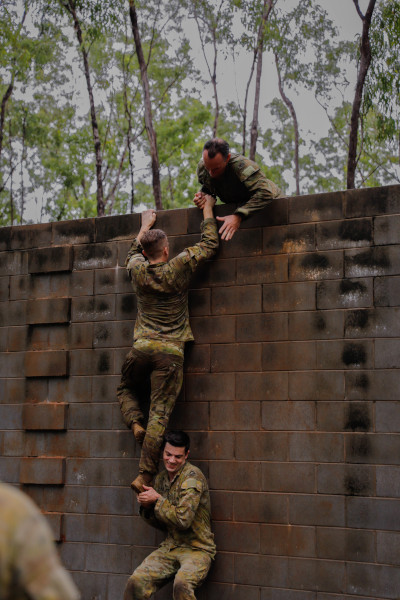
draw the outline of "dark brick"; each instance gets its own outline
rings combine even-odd
[[[311,464],[301,464],[297,463],[291,464],[279,462],[264,462],[262,465],[262,477],[261,490],[268,492],[308,493],[313,493],[315,490],[315,466]]]
[[[317,550],[318,557],[330,560],[336,560],[362,562],[374,562],[375,556],[375,537],[373,531],[364,531],[347,529],[343,529],[335,527],[324,528],[319,526],[316,530]]]
[[[400,587],[400,568],[397,566],[385,566],[370,564],[360,564],[354,563],[347,566],[347,591],[351,594],[368,594],[375,598],[388,598],[397,600]]]
[[[12,429],[20,429],[22,410],[22,406],[14,405],[10,406],[3,404],[5,405],[0,405],[0,419],[1,425],[3,430]]]
[[[270,372],[266,373],[240,373],[236,374],[236,400],[251,400],[255,401],[264,400],[285,400],[288,396],[288,374],[283,372]]]
[[[263,312],[269,312],[303,310],[315,310],[316,304],[316,300],[315,283],[284,283],[282,284],[263,285]]]
[[[12,226],[7,226],[9,227],[1,227],[0,230],[0,251],[10,250],[11,242]]]
[[[29,400],[34,401],[39,401],[48,397],[50,401],[57,402],[84,402],[91,398],[92,381],[90,377],[77,377],[73,376],[68,378],[52,378],[48,380],[48,390],[32,390]],[[39,383],[47,384],[47,380],[33,380],[28,383]]]
[[[72,513],[77,513],[81,514],[87,512],[87,488],[76,486],[45,485],[45,487],[27,486],[24,490],[32,497],[35,502],[41,506],[45,506],[47,510],[51,512]]]
[[[96,324],[90,323],[72,323],[69,328],[69,347],[72,349],[80,349],[87,348],[91,349],[93,347],[94,339],[93,331]]]
[[[12,300],[25,300],[30,297],[31,289],[31,276],[27,275],[22,275],[20,276],[16,276],[0,278],[0,299],[5,300],[9,299]],[[3,288],[2,281],[4,281],[4,286]]]
[[[169,236],[179,235],[183,235],[187,233],[188,229],[188,224],[187,209],[175,209],[173,210],[165,210],[157,211],[157,218],[155,227],[163,230]]]
[[[217,546],[220,551],[236,552],[243,553],[258,553],[260,548],[260,524],[220,522],[216,522],[213,527]]]
[[[69,271],[72,271],[72,248],[68,246],[58,246],[40,249],[34,249],[29,252],[28,268],[28,272],[32,274],[37,273],[43,273]]]
[[[256,229],[242,229],[235,233],[234,238],[227,242],[225,241],[221,241],[219,249],[218,258],[231,258],[260,255],[262,251],[262,231],[261,227]]]
[[[377,432],[395,433],[400,431],[400,402],[384,402],[382,401],[377,403],[375,408],[376,428]]]
[[[260,491],[261,487],[261,468],[260,463],[256,462],[222,461],[211,461],[209,468],[209,477],[210,487],[215,490],[254,491]]]
[[[352,463],[383,464],[389,464],[400,465],[400,436],[397,434],[384,434],[360,433],[352,433],[345,436],[346,445],[345,450],[346,462]]]
[[[344,315],[343,311],[306,311],[304,312],[297,312],[289,313],[288,318],[288,331],[289,339],[294,340],[326,339],[339,338],[343,338],[344,324]]]
[[[293,371],[297,370],[316,369],[316,342],[272,342],[262,344],[262,370],[267,371],[288,370]]]
[[[240,554],[235,557],[235,582],[247,585],[273,586],[286,587],[288,577],[287,570],[287,558]]]
[[[399,477],[400,473],[400,467],[396,466],[395,467],[389,466],[377,466],[376,469],[376,495],[386,497],[393,497],[400,498],[400,481]]]
[[[29,225],[13,227],[11,231],[10,249],[12,250],[25,249],[34,247],[47,246],[51,245],[51,224],[49,223],[43,224]]]
[[[221,288],[213,288],[211,298],[212,314],[216,315],[235,314],[261,312],[262,294],[262,289],[260,285],[247,285],[245,286],[236,286]]]
[[[344,438],[343,434],[337,433],[301,432],[289,433],[289,439],[288,449],[290,461],[311,462],[319,462],[323,463],[328,462],[343,462],[344,458]]]
[[[184,364],[185,372],[189,372],[193,373],[200,372],[204,372],[208,373],[210,370],[210,345],[186,344],[185,351],[185,360]]]
[[[73,571],[73,576],[75,584],[82,594],[83,598],[101,600],[106,600],[108,575],[104,574],[83,572],[84,571]],[[78,552],[75,548],[78,544],[70,544],[74,547],[71,553],[74,558]],[[82,565],[82,559],[81,557],[78,564]]]
[[[190,402],[186,403],[177,402],[169,423],[169,429],[179,429],[188,430],[195,422],[196,426],[196,430],[203,431],[209,431],[209,411],[208,402]]]
[[[12,377],[19,378],[23,373],[25,357],[25,352],[14,352],[12,353],[0,353],[0,377]]]
[[[377,547],[377,562],[389,564],[399,565],[400,559],[400,534],[396,532],[379,532],[378,530],[377,535],[376,543]]]
[[[377,277],[374,281],[374,306],[400,306],[400,277]]]
[[[295,402],[287,401],[279,402],[271,401],[262,403],[262,428],[268,430],[314,430],[315,414],[315,405],[311,402]]]
[[[237,328],[236,338],[238,342],[248,342],[265,341],[284,340],[288,339],[288,313],[280,313],[278,314],[266,314],[244,315],[238,315],[236,318]]]
[[[232,259],[222,260],[218,255],[218,259],[208,261],[204,267],[197,270],[192,280],[191,285],[194,288],[206,288],[209,286],[228,286],[236,284],[236,259]]]
[[[399,213],[400,211],[400,197],[398,184],[391,186],[382,186],[382,187],[347,190],[344,194],[344,214],[346,218],[373,216],[373,215]]]
[[[227,343],[235,341],[235,324],[236,318],[233,316],[201,317],[194,317],[190,319],[191,326],[196,343]]]
[[[375,479],[375,468],[369,466],[324,464],[326,465],[318,465],[317,472],[317,479],[318,493],[323,494],[336,494],[352,496],[375,496],[376,492]]]
[[[68,351],[35,351],[33,352],[26,352],[25,357],[25,373],[26,377],[46,377],[50,376],[54,377],[65,376],[68,374]]]
[[[355,497],[350,497],[346,499],[347,507],[347,527],[351,527],[363,529],[400,531],[400,499],[382,499]]]
[[[212,490],[210,491],[211,501],[212,517],[213,521],[231,521],[233,518],[233,494],[229,492],[216,491]]]
[[[399,354],[400,346],[400,340],[396,339],[375,339],[375,368],[400,368],[400,358]],[[366,367],[370,367],[372,365],[365,365]]]
[[[74,245],[87,243],[90,244],[94,242],[95,238],[95,220],[87,218],[88,219],[82,219],[71,221],[56,222],[52,223],[53,239],[53,244],[58,245]]]
[[[288,525],[281,525],[261,524],[261,554],[268,554],[286,556],[316,557],[315,527],[303,527]]]
[[[345,565],[341,562],[318,560],[297,558],[289,559],[289,587],[294,588],[305,587],[310,590],[327,591],[340,593],[345,591],[346,583],[346,572]]]
[[[317,600],[316,592],[312,591],[301,591],[284,589],[272,588],[261,588],[261,600]],[[318,594],[318,600],[320,600],[320,594]],[[345,600],[342,597],[341,600]],[[330,600],[334,600],[333,598]]]
[[[374,217],[374,243],[378,245],[399,244],[400,242],[399,228],[400,222],[400,215],[389,215],[391,216]]]
[[[46,519],[49,524],[52,531],[54,541],[61,541],[63,535],[62,530],[63,532],[63,515],[59,513],[43,513]]]
[[[111,320],[115,318],[115,295],[103,295],[105,296],[89,297],[78,297],[72,299],[71,320],[74,322],[97,321],[102,320]]]
[[[216,372],[261,371],[261,344],[219,344],[211,346],[211,371]]]
[[[345,410],[345,420],[343,425],[343,429],[351,431],[368,431],[373,429],[373,407],[371,403],[363,402],[349,402],[344,406]]]
[[[366,309],[354,310],[346,312],[346,316],[344,325],[346,338],[371,337],[400,337],[400,309],[396,308],[378,308],[376,309]]]
[[[344,374],[338,371],[324,372],[311,372],[295,372],[289,373],[289,398],[292,400],[335,400],[344,399],[345,388],[344,383]]]
[[[19,277],[12,277],[6,276],[4,277],[0,277],[0,303],[8,300],[19,299],[14,297],[11,289],[12,281],[17,280],[22,283],[23,288],[27,278],[25,276]]]
[[[278,256],[274,257],[270,255],[269,256],[253,257],[242,259],[237,259],[237,283],[241,285],[246,285],[264,283],[284,282],[288,280],[288,261],[287,256]]]
[[[20,478],[20,482],[24,484],[40,484],[61,485],[65,483],[65,458],[55,458],[42,457],[38,458],[21,458]]]
[[[400,384],[400,377],[397,371],[384,370],[380,371],[376,370],[372,372],[366,371],[354,373],[350,372],[346,373],[345,377],[346,383],[346,397],[352,400],[356,399],[371,400],[398,400],[398,395],[397,391]]]
[[[135,501],[130,487],[119,488],[103,487],[90,487],[87,489],[88,499],[88,513],[95,514],[118,515],[132,515]]]
[[[54,298],[56,299],[44,300],[29,300],[27,304],[27,321],[29,324],[62,323],[66,323],[70,321],[70,305],[71,303],[69,298]]]
[[[3,482],[12,484],[13,483],[19,483],[20,465],[21,459],[14,457],[6,457],[0,456],[0,480]]]
[[[233,495],[233,512],[234,520],[238,521],[262,523],[279,523],[283,524],[288,523],[288,501],[287,496],[278,494],[236,492]]]
[[[86,269],[96,269],[114,267],[117,265],[117,247],[116,243],[100,243],[102,244],[81,245],[73,246],[74,254],[74,270],[78,271]]]
[[[111,419],[112,405],[102,404],[86,404],[81,403],[70,405],[69,409],[68,428],[71,429],[77,429],[82,430],[86,429],[90,430],[97,429],[107,429],[110,427]]]
[[[189,290],[189,314],[195,316],[210,315],[211,311],[211,293],[209,289],[202,290]]]
[[[265,228],[263,231],[263,254],[290,254],[300,252],[305,252],[315,250],[315,224],[300,225],[291,225],[284,227]]]
[[[125,269],[117,268],[111,268],[107,269],[98,269],[94,271],[94,295],[112,294],[118,292],[130,292],[132,288]],[[124,273],[124,285],[120,291],[118,283],[123,281],[122,280],[120,273]]]
[[[26,323],[26,309],[27,301],[11,301],[7,302],[0,302],[0,327],[10,326],[25,325]]]
[[[287,224],[288,220],[288,198],[283,197],[281,198],[276,198],[262,210],[251,216],[241,224],[241,228],[261,226],[268,227]]]
[[[373,282],[372,278],[364,278],[360,280],[343,279],[339,281],[326,281],[317,283],[317,309],[323,309],[346,308],[358,308],[369,307],[373,305]]]
[[[317,248],[320,250],[326,250],[364,246],[370,246],[372,243],[372,219],[358,219],[356,220],[344,220],[339,222],[321,223],[316,225],[316,234]]]
[[[110,524],[109,535],[109,542],[115,544],[123,544],[139,546],[156,546],[156,532],[153,528],[149,528],[147,524],[140,517],[112,516],[109,519]],[[95,518],[101,518],[96,516]]]
[[[0,275],[4,276],[7,275],[22,275],[27,273],[27,253],[14,251],[15,252],[0,252]]]
[[[289,223],[293,223],[327,221],[342,218],[342,193],[336,192],[311,195],[306,195],[289,199]]]
[[[290,523],[300,525],[315,525],[342,527],[345,526],[345,501],[344,497],[324,495],[306,495],[296,494],[289,497],[289,515]]]
[[[279,432],[254,431],[250,432],[235,432],[235,459],[242,460],[283,461],[287,460],[288,438],[288,434]]]
[[[328,279],[335,279],[343,277],[343,252],[339,251],[299,254],[289,255],[289,281],[302,281]]]
[[[93,347],[97,348],[106,347],[114,347],[114,348],[131,346],[133,339],[133,332],[132,323],[129,321],[109,322],[94,323],[93,332]]]
[[[119,384],[120,380],[120,375],[110,376],[110,375],[103,376],[94,376],[92,379],[92,383],[91,396],[94,402],[108,402],[113,399],[116,393],[116,389]]]
[[[190,402],[209,400],[221,400],[230,401],[234,400],[235,392],[235,385],[234,378],[229,374],[194,374],[188,373],[185,377],[185,395],[186,401],[192,401]]]
[[[95,219],[96,239],[97,242],[103,242],[128,238],[131,240],[139,231],[140,227],[140,221],[141,217],[140,213],[129,214],[104,217]],[[157,219],[158,219],[160,213],[157,213]],[[156,225],[158,228],[158,220]]]
[[[212,430],[234,430],[234,431],[259,429],[260,425],[260,403],[252,401],[250,402],[210,402],[210,425]]]
[[[60,545],[60,558],[62,562],[63,566],[71,571],[72,571],[73,576],[85,563],[86,546],[83,544],[79,544],[73,543],[65,542]]]
[[[370,368],[373,366],[374,358],[374,350],[372,341],[353,342],[349,341],[345,342],[341,341],[320,341],[316,343],[317,351],[317,369],[341,369]]]
[[[120,320],[135,319],[137,312],[137,304],[136,295],[132,293],[127,294],[118,294],[116,297],[116,319]]]
[[[234,432],[209,432],[208,435],[206,448],[204,453],[201,458],[211,457],[215,460],[233,459],[235,455]],[[203,440],[204,436],[203,433],[199,435]],[[191,438],[193,441],[193,434],[191,434]],[[193,447],[193,452],[196,450]]]
[[[49,403],[29,404],[25,404],[23,408],[22,425],[25,430],[62,430],[66,429],[66,424],[68,405],[64,403]]]
[[[8,338],[7,347],[8,351],[13,352],[20,352],[24,350],[27,346],[27,337],[28,329],[25,325],[21,327],[8,327]]]
[[[374,276],[397,275],[400,273],[400,269],[399,252],[400,246],[390,246],[386,247],[375,247],[364,250],[345,250],[345,277],[369,277]]]
[[[73,271],[69,277],[69,291],[68,295],[72,297],[78,296],[92,295],[94,288],[94,271]]]

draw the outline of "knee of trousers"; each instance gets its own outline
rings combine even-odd
[[[145,583],[140,576],[136,576],[134,572],[128,580],[127,584],[125,589],[124,600],[145,600],[151,597],[151,591],[147,590]]]
[[[195,597],[193,593],[194,586],[181,574],[175,576],[173,587],[173,596],[174,600],[188,600]]]

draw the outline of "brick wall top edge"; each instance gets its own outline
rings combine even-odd
[[[9,226],[0,228],[0,251],[45,247],[52,245],[65,245],[75,243],[87,243],[100,242],[124,239],[129,239],[140,229],[140,213],[101,217],[40,224]],[[303,208],[309,202],[310,206],[316,203],[324,204],[334,198],[348,202],[373,200],[378,194],[380,198],[387,198],[389,205],[378,212],[375,210],[374,214],[397,212],[397,203],[400,207],[400,185],[387,186],[340,191],[298,196],[289,196],[285,202],[289,201],[289,213],[293,210],[297,202],[301,202]],[[180,209],[164,210],[159,212],[157,223],[159,227],[164,229],[168,235],[182,235],[195,232],[198,228],[201,220],[201,213],[194,206]],[[247,221],[245,226],[250,228],[269,225],[285,225],[285,215],[279,214],[278,219],[262,218],[262,222],[253,217]],[[236,205],[220,205],[216,206],[216,214],[220,216],[232,213]],[[271,204],[264,212],[270,214],[264,216],[269,217],[274,210]],[[356,216],[344,213],[343,217]]]

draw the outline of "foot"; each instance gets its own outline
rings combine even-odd
[[[146,431],[138,422],[134,422],[132,426],[132,430],[136,441],[140,444],[142,444],[145,436],[146,435]]]
[[[143,485],[149,486],[151,483],[153,478],[151,474],[146,472],[142,473],[139,473],[139,474],[133,482],[132,480],[131,486],[132,490],[133,490],[138,494],[144,491]]]

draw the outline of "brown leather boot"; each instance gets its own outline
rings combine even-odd
[[[133,490],[138,494],[144,491],[143,485],[149,486],[151,484],[153,477],[151,473],[145,472],[143,472],[138,475],[134,481],[132,481],[131,486],[132,490]]]
[[[144,438],[146,434],[146,431],[138,422],[134,422],[131,427],[136,441],[140,444],[143,444]]]

